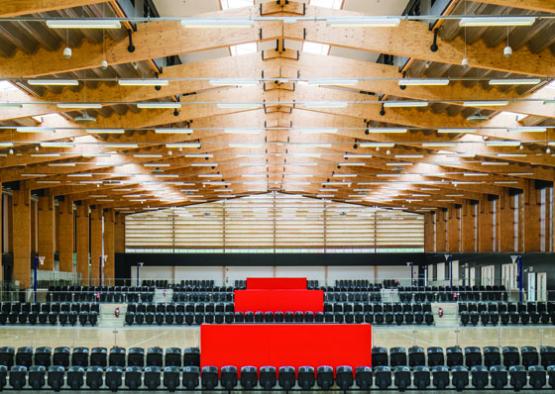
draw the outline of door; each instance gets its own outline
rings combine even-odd
[[[527,285],[528,292],[528,296],[527,300],[531,302],[535,302],[536,300],[536,274],[535,272],[532,272],[528,273],[528,287]]]
[[[537,274],[536,280],[537,300],[539,302],[546,302],[548,297],[547,296],[546,280],[547,274],[544,272],[540,272],[538,273]]]
[[[445,277],[445,263],[438,263],[437,266],[436,279],[436,283],[437,281],[438,285],[444,285]]]
[[[471,286],[475,286],[476,284],[476,269],[475,267],[471,267],[470,270],[469,281],[469,285]]]
[[[481,269],[481,285],[484,286],[493,286],[494,282],[494,268],[493,264],[488,266],[483,266]]]
[[[451,264],[451,268],[450,277],[452,278],[452,282],[454,286],[458,286],[460,284],[459,279],[459,262],[458,260],[454,260]]]

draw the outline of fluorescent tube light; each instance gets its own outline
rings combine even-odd
[[[344,162],[340,162],[339,161],[338,166],[343,167],[360,167],[365,166],[365,163],[363,162],[351,162],[348,161]]]
[[[508,26],[530,26],[534,24],[537,18],[533,17],[510,17],[501,16],[497,17],[483,17],[461,18],[458,24],[462,27],[485,27]]]
[[[149,168],[170,167],[170,164],[168,163],[144,163],[143,166]]]
[[[61,109],[102,109],[102,105],[97,103],[60,103],[56,105],[58,106],[57,107]]]
[[[92,134],[124,134],[126,130],[122,129],[111,129],[107,128],[105,129],[86,129],[87,133]]]
[[[399,80],[398,84],[401,86],[444,86],[449,85],[450,81],[449,79],[427,79],[425,78],[415,79],[404,78]]]
[[[491,140],[493,141],[486,141],[485,144],[486,146],[499,147],[519,147],[522,143],[519,141],[496,140]]]
[[[74,162],[61,162],[59,163],[49,163],[48,166],[51,167],[75,167],[77,164]]]
[[[395,27],[399,26],[401,22],[401,18],[387,17],[359,16],[349,16],[347,17],[327,17],[326,20],[327,24],[333,27]]]
[[[362,148],[393,148],[395,145],[395,143],[381,142],[361,142],[357,145]]]
[[[193,133],[193,129],[187,128],[158,128],[154,130],[156,134],[191,134]]]
[[[27,81],[29,85],[36,86],[76,86],[80,85],[78,80],[68,79],[33,79]]]
[[[383,104],[385,108],[401,108],[420,107],[426,107],[430,104],[429,103],[425,101],[387,101],[383,103]]]
[[[510,164],[507,162],[489,161],[482,161],[480,164],[483,166],[506,166]]]
[[[386,127],[382,128],[368,128],[367,131],[370,134],[382,134],[380,133],[389,134],[397,134],[406,133],[408,129],[404,128],[397,128]]]
[[[74,143],[70,142],[41,142],[40,145],[40,147],[47,148],[72,148],[76,145]]]
[[[201,144],[197,142],[191,142],[187,143],[172,143],[166,144],[166,147],[170,149],[174,149],[189,148],[189,149],[200,148],[201,146]]]
[[[16,127],[16,132],[21,133],[36,133],[48,131],[52,131],[45,128],[39,127],[29,126],[27,127]]]
[[[32,157],[50,158],[61,157],[61,154],[59,153],[35,153],[31,154],[31,158]]]
[[[198,19],[188,18],[186,19],[182,19],[181,22],[182,26],[186,28],[219,28],[223,29],[234,28],[250,28],[254,27],[254,21],[249,19]]]
[[[489,85],[494,85],[492,86],[499,85],[535,85],[541,83],[542,80],[538,78],[525,78],[519,79],[513,78],[510,78],[506,79],[493,79],[489,81]]]
[[[164,79],[121,79],[117,81],[120,86],[167,86],[169,85],[169,81]]]
[[[345,159],[369,159],[373,157],[371,154],[360,154],[346,153],[344,156]]]
[[[56,19],[54,20],[47,20],[46,23],[47,26],[52,29],[121,29],[121,22],[118,20],[85,19]]]
[[[144,102],[142,103],[138,103],[136,104],[137,108],[142,109],[179,109],[182,107],[181,103],[175,102]]]
[[[473,132],[475,129],[454,128],[449,128],[447,129],[443,128],[437,130],[437,133],[442,134],[464,134]]]
[[[161,158],[164,156],[161,154],[134,154],[133,157],[138,158]]]
[[[537,126],[521,126],[523,127],[512,128],[508,129],[508,131],[513,132],[530,132],[532,133],[537,132],[542,133],[547,131],[547,127]]]
[[[463,106],[467,107],[484,106],[488,107],[499,106],[505,106],[509,104],[509,101],[499,100],[494,100],[490,101],[467,101],[463,102]]]
[[[0,108],[7,109],[15,109],[22,108],[23,106],[23,104],[13,103],[0,103]]]

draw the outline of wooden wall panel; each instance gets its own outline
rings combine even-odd
[[[77,271],[81,277],[81,282],[84,286],[89,284],[89,235],[90,237],[89,230],[90,221],[89,214],[89,205],[82,203],[77,206],[77,213],[76,217],[77,225],[76,244],[77,242]]]
[[[74,236],[74,224],[73,201],[69,198],[65,197],[59,204],[58,209],[58,214],[60,230],[58,234],[60,238],[58,243],[59,245],[59,270],[65,272],[73,272],[73,266]]]
[[[25,182],[21,182],[18,189],[13,191],[13,223],[15,224],[13,230],[13,255],[14,259],[13,278],[15,281],[19,281],[21,289],[30,287],[31,281],[31,217],[30,200],[31,196],[28,186]]]
[[[38,206],[38,254],[45,257],[43,264],[40,268],[42,270],[54,270],[55,237],[55,201],[53,195],[47,194],[39,197]]]

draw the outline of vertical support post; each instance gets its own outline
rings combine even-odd
[[[45,257],[42,267],[45,270],[54,270],[55,236],[55,200],[53,195],[47,193],[44,195],[39,197],[38,206],[38,254]]]
[[[105,259],[104,272],[105,280],[107,280],[109,285],[114,285],[115,281],[115,213],[113,209],[104,209],[104,253]]]
[[[60,229],[59,233],[60,239],[58,243],[59,247],[59,270],[65,272],[73,272],[73,266],[74,236],[74,225],[73,202],[69,197],[65,196],[63,200],[59,202],[58,213],[59,223]]]
[[[13,279],[19,281],[21,288],[29,288],[31,283],[31,213],[30,190],[26,182],[20,182],[18,189],[13,191],[13,223],[17,223],[17,231],[14,232],[13,241]]]
[[[102,209],[98,206],[91,206],[90,217],[90,244],[91,262],[92,284],[96,285],[100,285],[101,281],[101,270],[102,248]]]
[[[81,276],[81,281],[82,285],[89,285],[89,249],[90,245],[89,238],[89,205],[82,201],[77,207],[77,271]]]

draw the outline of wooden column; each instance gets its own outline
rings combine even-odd
[[[443,252],[447,251],[446,228],[446,221],[447,209],[440,209],[436,211],[435,219],[435,223],[436,233],[435,232],[436,240],[436,252]]]
[[[77,271],[81,277],[81,283],[84,285],[89,285],[89,212],[89,205],[81,201],[77,206],[77,215],[76,219],[77,225]]]
[[[19,281],[21,288],[29,288],[31,284],[31,210],[30,199],[31,195],[27,183],[21,181],[18,189],[13,191],[13,221],[14,225],[13,250],[13,257],[14,261],[13,272],[13,280]]]
[[[541,205],[540,196],[540,191],[535,188],[534,181],[527,181],[525,190],[524,191],[524,252],[528,253],[531,252],[540,252],[540,209]]]
[[[479,203],[478,212],[478,251],[482,253],[485,252],[493,252],[493,219],[492,202],[487,195],[480,199]]]
[[[58,224],[60,228],[58,234],[60,238],[58,243],[59,247],[58,254],[59,252],[59,270],[63,272],[73,272],[73,266],[74,236],[74,224],[73,203],[71,199],[66,197],[58,203]]]
[[[435,234],[434,233],[434,212],[425,212],[424,215],[424,251],[430,253],[435,252],[434,241]]]
[[[106,257],[104,272],[105,282],[108,285],[114,285],[115,273],[115,213],[113,209],[105,209],[103,214],[104,220],[104,253]]]
[[[3,272],[3,263],[2,258],[4,250],[2,250],[2,244],[1,240],[3,240],[3,198],[2,189],[2,185],[0,182],[0,280],[4,281]]]
[[[499,200],[498,211],[498,218],[499,222],[497,228],[497,237],[499,244],[498,250],[501,252],[514,252],[514,243],[515,239],[514,222],[513,196],[511,194],[509,189],[505,189]]]
[[[462,207],[462,224],[461,228],[462,248],[462,252],[468,253],[472,253],[476,252],[475,225],[476,218],[475,213],[475,202],[466,200]]]
[[[460,211],[461,213],[460,205],[452,205],[448,210],[448,218],[447,222],[448,234],[448,248],[447,248],[449,252],[460,252],[460,220],[461,222]]]
[[[115,253],[125,253],[125,215],[120,212],[116,212],[115,217]]]
[[[91,264],[91,282],[95,285],[100,285],[100,259],[102,256],[102,209],[97,206],[92,206],[90,212],[90,242]]]
[[[45,257],[43,265],[39,268],[42,270],[54,270],[55,238],[55,201],[54,197],[46,191],[46,194],[39,197],[38,204],[38,254]]]

